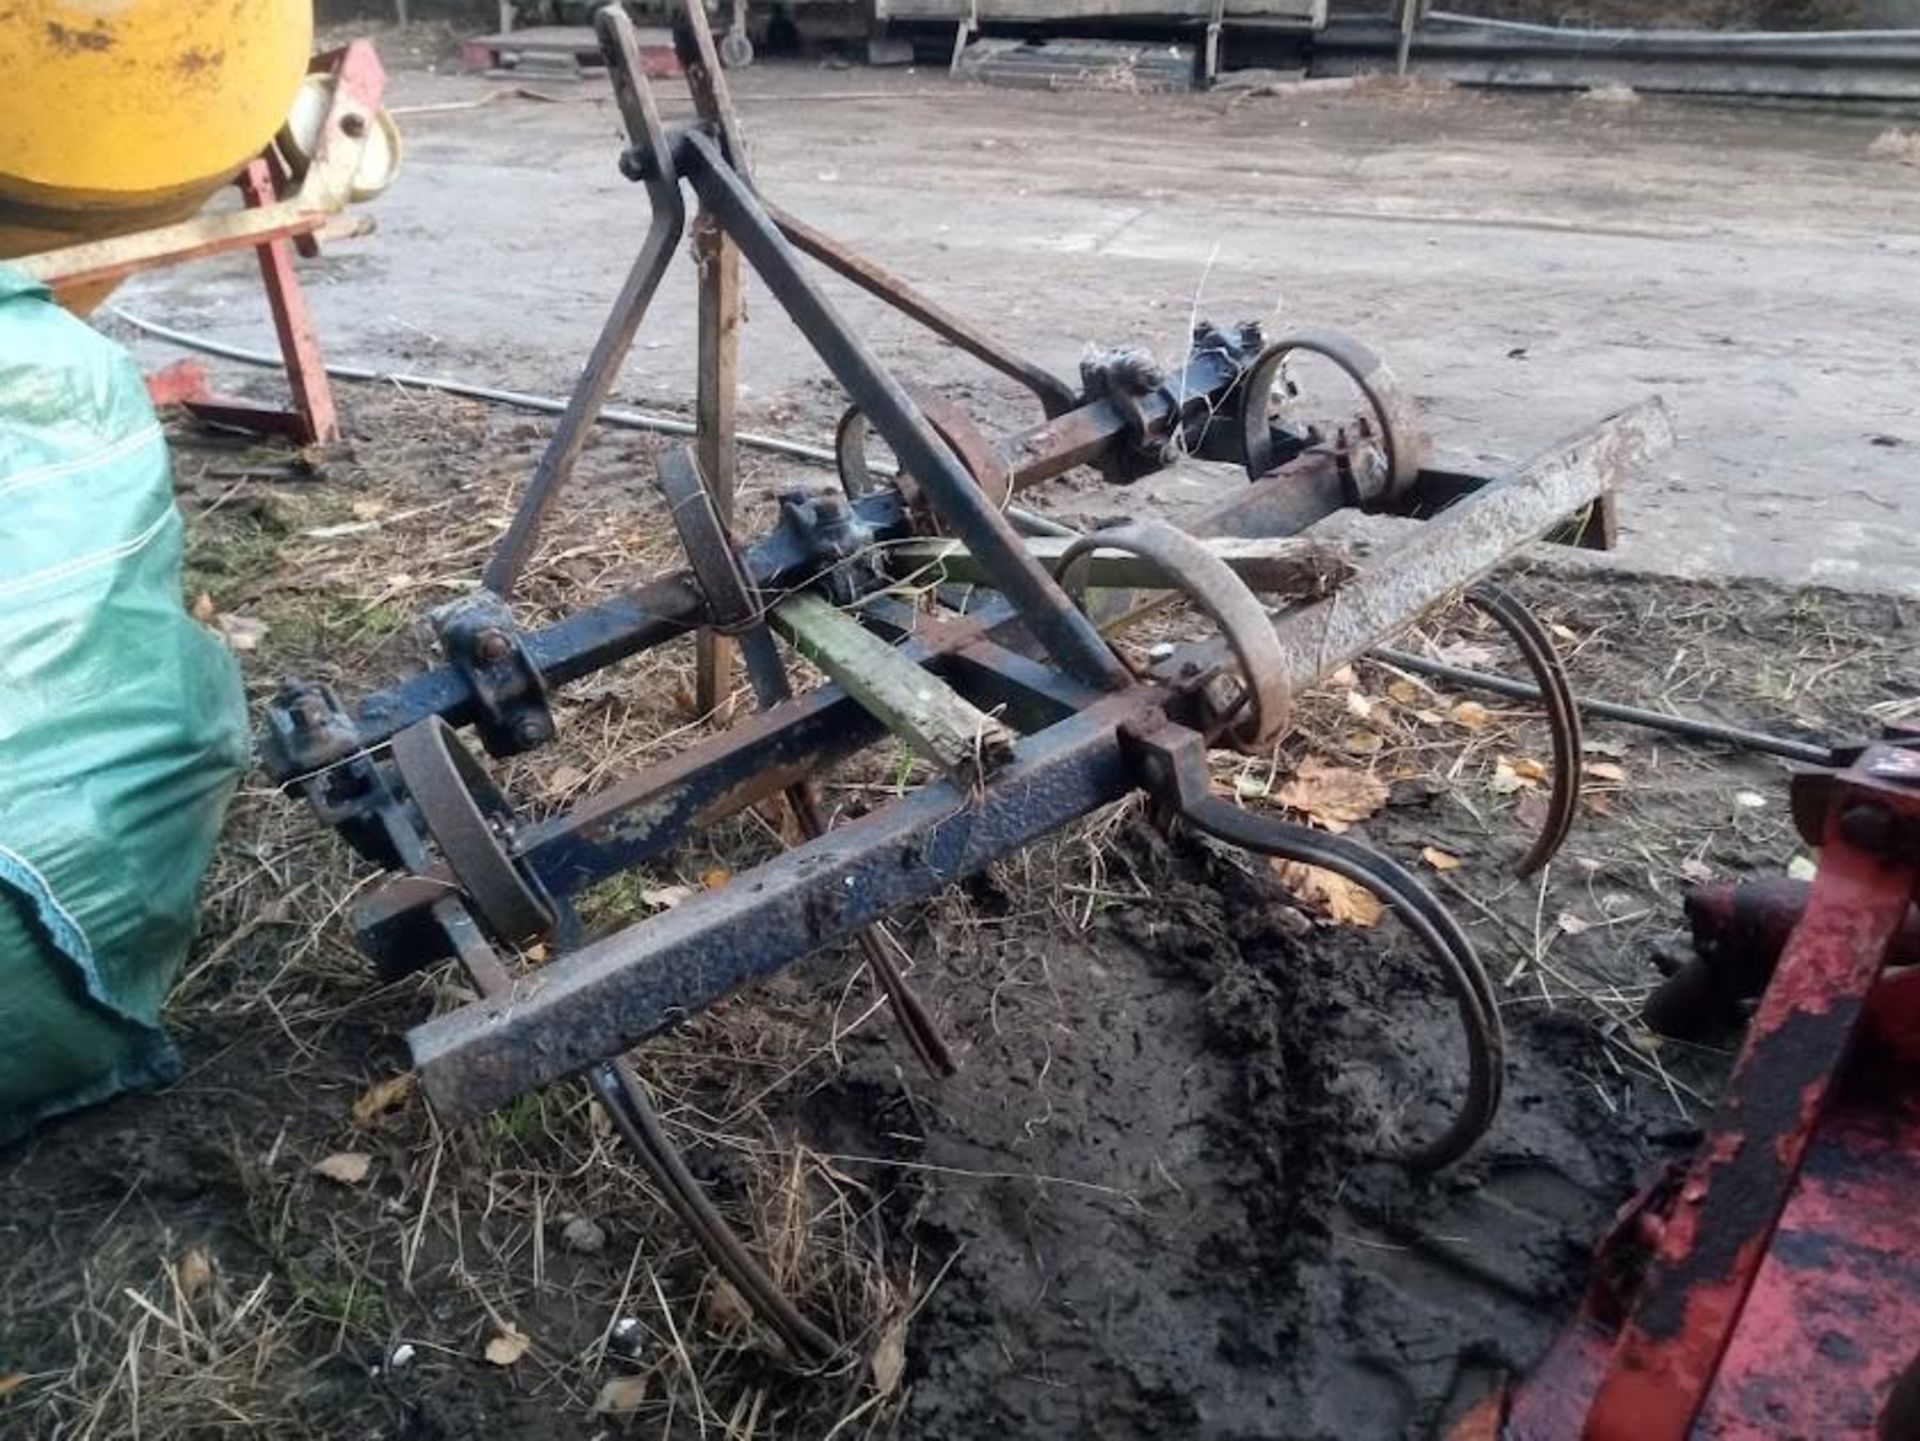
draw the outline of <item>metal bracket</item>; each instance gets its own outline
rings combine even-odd
[[[552,738],[556,729],[541,671],[532,659],[503,600],[483,590],[439,608],[430,618],[444,653],[470,686],[476,712],[475,723],[487,751],[496,756],[507,756],[530,750]]]
[[[874,530],[840,496],[830,492],[811,494],[798,487],[780,493],[781,526],[792,533],[814,566],[814,587],[836,605],[847,605],[885,581],[881,553],[874,548]]]

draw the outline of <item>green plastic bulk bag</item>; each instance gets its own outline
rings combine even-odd
[[[173,499],[166,444],[137,367],[128,353],[58,307],[40,285],[0,265],[0,1144],[46,1117],[178,1075],[178,1057],[159,1025],[160,1009],[192,945],[198,891],[230,795],[248,760],[245,705],[237,665],[223,646],[184,612],[181,593],[182,521]]]

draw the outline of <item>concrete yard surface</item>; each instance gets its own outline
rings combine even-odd
[[[1380,82],[1343,94],[1277,97],[1007,91],[954,83],[938,72],[841,69],[766,63],[732,77],[764,192],[1070,376],[1086,343],[1140,342],[1177,356],[1193,316],[1341,326],[1375,346],[1425,404],[1442,461],[1496,467],[1654,391],[1676,408],[1683,444],[1657,479],[1625,499],[1623,565],[1658,571],[1920,595],[1920,535],[1900,517],[1920,450],[1920,171],[1872,144],[1897,118],[1789,109],[1458,91]],[[411,71],[395,75],[389,96],[406,131],[405,172],[369,210],[380,231],[305,268],[328,355],[526,389],[565,390],[587,350],[646,224],[645,194],[618,176],[619,118],[597,80],[548,87],[560,104],[507,95],[474,109],[444,106],[496,95],[503,82]],[[762,289],[750,283],[742,366],[746,422],[824,440],[842,402],[836,387]],[[140,314],[243,344],[270,338],[250,259],[151,274],[124,289],[118,303]],[[957,388],[990,430],[1027,422],[1031,401],[835,281],[831,289],[901,375]],[[618,392],[630,404],[685,407],[693,389],[693,285],[683,256],[644,327]],[[678,82],[663,83],[669,121],[690,113]]]

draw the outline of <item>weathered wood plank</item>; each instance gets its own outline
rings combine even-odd
[[[693,225],[692,251],[698,272],[696,426],[698,467],[722,526],[731,526],[737,477],[736,412],[741,273],[739,250],[703,210]],[[702,715],[715,712],[725,701],[731,689],[734,647],[728,637],[704,630],[696,638],[695,706]]]
[[[809,594],[790,598],[772,611],[773,623],[805,657],[815,663],[877,719],[961,785],[986,779],[1011,757],[1015,733],[1005,724],[970,704],[931,673],[823,599]]]

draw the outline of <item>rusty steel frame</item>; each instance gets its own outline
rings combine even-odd
[[[444,1113],[459,1117],[500,1104],[596,1059],[626,1050],[749,981],[762,977],[1136,788],[1138,781],[1123,761],[1119,730],[1162,718],[1194,721],[1200,679],[1226,668],[1205,646],[1191,646],[1164,664],[1164,682],[1132,685],[1109,699],[1089,688],[1073,713],[1016,743],[1014,764],[972,795],[941,781],[768,863],[749,877],[554,961],[497,1004],[480,1003],[429,1022],[408,1037],[424,1086]],[[1288,658],[1287,678],[1299,692],[1408,625],[1436,602],[1475,580],[1498,559],[1591,503],[1659,449],[1669,435],[1664,410],[1648,404],[1557,448],[1420,527],[1411,541],[1360,573],[1350,620],[1344,591],[1280,616],[1273,625]],[[840,741],[849,751],[878,727],[847,733],[822,715],[857,710],[831,687],[770,710],[714,742],[681,770],[682,799],[667,807],[656,781],[647,775],[581,814],[550,823],[520,853],[571,854],[574,878],[605,874],[579,850],[583,843],[615,847],[626,866],[684,833],[662,822],[672,811],[704,820],[724,804],[746,804],[821,766]],[[825,752],[792,747],[802,726],[823,737]],[[622,831],[627,812],[647,817],[639,832]]]
[[[1911,1243],[1912,1216],[1920,1185],[1920,974],[1910,968],[1914,907],[1920,899],[1920,741],[1864,746],[1847,766],[1794,777],[1794,809],[1804,840],[1821,848],[1814,882],[1789,898],[1768,890],[1743,940],[1765,950],[1767,931],[1790,926],[1732,1072],[1695,1158],[1657,1180],[1627,1207],[1599,1249],[1583,1309],[1536,1370],[1510,1393],[1493,1396],[1453,1430],[1456,1441],[1537,1441],[1579,1435],[1598,1441],[1680,1441],[1695,1436],[1913,1436],[1920,1418],[1920,1256]],[[1709,936],[1728,926],[1729,916],[1695,915]],[[1731,910],[1724,894],[1702,902],[1712,912]]]
[[[433,616],[447,662],[347,709],[324,686],[290,684],[269,709],[268,768],[370,857],[403,873],[354,907],[355,934],[388,975],[452,955],[473,975],[480,1000],[415,1028],[407,1037],[426,1093],[448,1119],[466,1118],[563,1077],[585,1075],[701,1242],[797,1354],[817,1356],[824,1342],[684,1185],[664,1139],[648,1131],[644,1096],[612,1069],[623,1052],[822,947],[856,936],[925,1062],[952,1069],[939,1036],[870,930],[886,916],[1137,790],[1147,789],[1213,834],[1273,855],[1314,856],[1382,894],[1433,954],[1460,1006],[1472,1061],[1467,1101],[1443,1136],[1405,1153],[1419,1167],[1455,1160],[1489,1122],[1501,1088],[1498,1007],[1466,936],[1416,879],[1363,847],[1240,816],[1203,795],[1205,749],[1237,716],[1214,711],[1213,682],[1234,674],[1260,703],[1241,739],[1266,742],[1283,722],[1286,700],[1467,588],[1529,540],[1578,532],[1625,478],[1672,442],[1658,402],[1626,411],[1498,479],[1430,474],[1414,464],[1418,437],[1396,433],[1391,376],[1368,352],[1340,341],[1395,471],[1386,489],[1357,491],[1347,458],[1320,436],[1273,425],[1250,446],[1248,374],[1277,364],[1257,326],[1196,328],[1191,356],[1170,376],[1136,350],[1104,352],[1084,363],[1078,392],[766,204],[754,189],[701,7],[685,3],[675,29],[701,122],[663,127],[625,14],[611,6],[597,19],[630,144],[621,169],[648,189],[653,213],[637,259],[479,591]],[[750,263],[902,465],[902,481],[846,497],[784,493],[775,528],[744,548],[728,534],[726,496],[679,451],[659,475],[692,570],[660,578],[539,630],[519,631],[503,601],[528,563],[687,225],[684,183],[719,240]],[[1115,539],[1159,555],[1232,633],[1233,644],[1189,644],[1145,672],[1126,665],[1001,513],[1012,493],[1085,463],[1124,483],[1182,453],[1248,465],[1250,485],[1200,520],[1201,534],[1252,537],[1310,534],[1359,504],[1412,515],[1328,594],[1266,610],[1243,585],[1222,605],[1220,567],[1189,537],[1137,530]],[[675,636],[707,628],[740,638],[761,712],[537,825],[516,826],[450,728],[472,723],[494,755],[516,754],[553,736],[548,691]],[[836,684],[794,696],[763,611],[791,588],[817,588],[894,644],[896,657],[1011,728],[1011,758],[985,778],[935,780],[831,831],[824,826],[811,781],[886,735],[881,721]],[[894,380],[801,266],[803,250],[1035,393],[1047,418],[995,446],[961,413]],[[785,796],[805,839],[775,859],[625,930],[586,940],[573,901],[590,884],[662,855],[716,819]],[[895,595],[886,546],[938,526],[960,541],[995,597],[929,613]],[[550,913],[554,960],[518,975],[493,950]],[[713,390],[702,419],[724,429],[727,397]]]

